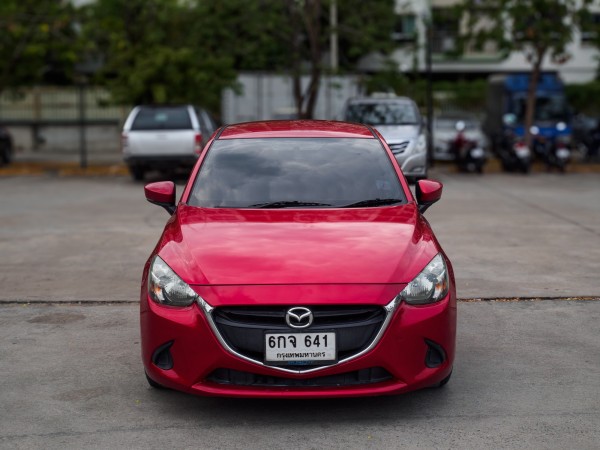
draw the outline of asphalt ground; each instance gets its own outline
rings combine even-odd
[[[425,390],[396,397],[339,400],[269,401],[202,398],[147,387],[140,359],[137,299],[142,268],[168,217],[165,211],[144,201],[142,185],[121,176],[59,176],[59,172],[0,178],[0,448],[410,448],[598,448],[600,440],[600,200],[600,178],[597,174],[465,175],[439,171],[431,174],[445,182],[443,198],[425,214],[454,265],[460,302],[457,353],[453,378],[445,388]]]
[[[322,448],[345,449],[383,448],[406,449],[472,449],[495,448],[541,449],[597,449],[600,438],[600,343],[598,337],[600,301],[565,301],[552,300],[525,302],[460,302],[455,368],[452,380],[442,389],[429,389],[393,397],[326,400],[249,400],[195,397],[172,391],[158,391],[147,386],[141,366],[137,307],[133,304],[109,305],[4,305],[0,307],[0,448],[64,449],[105,448],[318,449]]]
[[[600,174],[532,174],[528,176],[495,174],[481,176],[446,173],[435,174],[445,185],[441,201],[430,208],[426,215],[455,268],[459,298],[544,297],[596,296],[600,292]],[[0,279],[0,300],[27,301],[137,301],[143,265],[157,241],[168,216],[163,209],[145,202],[142,184],[133,182],[127,177],[61,177],[44,175],[33,177],[0,177]]]

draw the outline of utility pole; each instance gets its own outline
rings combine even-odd
[[[433,144],[434,140],[433,131],[433,85],[432,62],[433,29],[433,18],[431,4],[429,1],[428,6],[429,8],[427,16],[425,19],[426,31],[426,53],[425,57],[426,63],[426,77],[427,81],[426,90],[427,126],[427,162],[429,167],[433,167]]]
[[[330,9],[330,66],[332,74],[337,73],[338,69],[339,52],[338,43],[338,19],[337,0],[331,0]]]

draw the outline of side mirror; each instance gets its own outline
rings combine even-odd
[[[416,197],[420,213],[423,213],[433,204],[441,198],[443,186],[440,182],[432,180],[424,179],[426,180],[419,180],[416,185]]]
[[[175,196],[175,186],[173,182],[169,181],[164,181],[147,184],[144,188],[146,198],[149,202],[160,206],[167,210],[171,215],[176,211]]]

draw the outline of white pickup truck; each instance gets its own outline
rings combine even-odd
[[[136,106],[131,112],[125,122],[122,133],[122,147],[124,160],[135,180],[142,180],[147,171],[154,170],[165,172],[177,169],[192,169],[203,147],[217,127],[213,119],[205,110],[189,105],[179,105],[177,106]]]

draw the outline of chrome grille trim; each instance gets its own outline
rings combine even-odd
[[[289,373],[296,374],[311,373],[330,368],[355,359],[365,354],[374,348],[378,343],[386,330],[391,320],[396,309],[401,301],[398,295],[384,307],[386,315],[384,321],[375,337],[367,347],[358,353],[340,360],[336,364],[302,370],[294,370],[276,366],[266,365],[261,361],[256,360],[239,353],[229,346],[219,331],[217,326],[213,318],[214,307],[208,304],[205,300],[198,296],[197,302],[204,314],[214,334],[222,346],[230,353],[235,356],[248,362],[279,371]]]
[[[403,142],[395,143],[387,143],[390,148],[393,154],[395,154],[395,155],[404,153],[410,145],[410,141],[401,141]]]

